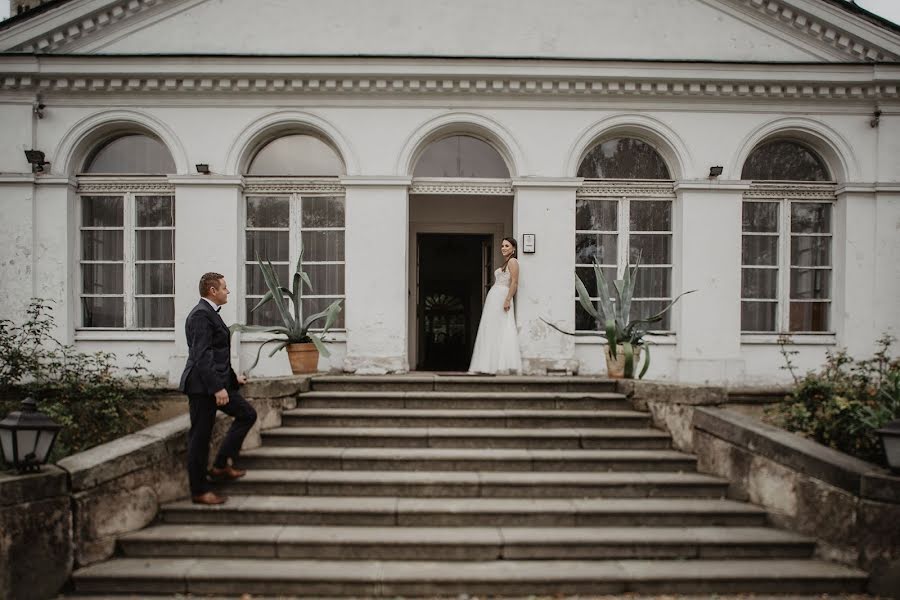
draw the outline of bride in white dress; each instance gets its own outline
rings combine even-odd
[[[514,238],[508,237],[501,242],[501,253],[505,260],[503,266],[495,270],[494,275],[495,280],[486,297],[473,351],[469,372],[476,373],[496,374],[521,373],[521,360],[514,309],[513,299],[517,291],[519,275],[519,266],[517,258],[517,244]]]

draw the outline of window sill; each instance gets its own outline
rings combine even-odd
[[[741,345],[778,345],[781,338],[789,337],[789,346],[829,346],[837,344],[835,333],[812,333],[810,334],[794,334],[787,336],[780,334],[741,334]]]
[[[111,329],[76,329],[75,334],[75,341],[166,341],[170,342],[175,340],[175,333],[174,329],[166,330],[133,330]]]
[[[677,338],[675,335],[661,336],[648,335],[646,339],[651,345],[658,346],[673,346],[677,345]],[[606,341],[605,338],[599,336],[593,337],[575,337],[575,345],[606,345]]]
[[[240,336],[240,342],[255,343],[264,342],[275,337],[281,337],[274,334],[270,334],[258,332],[254,332],[250,333],[246,333],[234,334]],[[346,330],[332,330],[328,333],[326,343],[330,342],[345,343],[346,341]]]

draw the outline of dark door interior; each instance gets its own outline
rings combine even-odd
[[[491,235],[442,234],[419,234],[417,239],[418,253],[418,288],[417,311],[418,320],[417,369],[433,371],[464,371],[468,368],[480,318],[485,287],[484,272],[491,273],[491,266],[483,264],[491,259]]]

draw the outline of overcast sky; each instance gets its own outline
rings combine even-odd
[[[897,24],[900,24],[900,0],[856,0],[856,4],[870,11]],[[9,4],[8,0],[0,0],[0,20],[9,16]]]

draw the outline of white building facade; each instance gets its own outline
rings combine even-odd
[[[592,327],[577,307],[574,274],[589,278],[594,257],[611,274],[640,255],[643,267],[635,310],[651,313],[685,290],[698,290],[677,302],[655,337],[649,378],[756,385],[785,380],[777,338],[789,334],[801,368],[818,366],[830,347],[867,355],[879,334],[900,332],[900,29],[838,0],[559,0],[471,0],[459,2],[263,0],[58,0],[0,23],[0,317],[18,319],[32,296],[54,300],[58,339],[87,350],[146,353],[153,371],[176,381],[187,354],[182,321],[197,299],[197,281],[206,270],[224,273],[232,293],[224,321],[266,323],[271,314],[250,312],[264,291],[255,256],[272,261],[286,279],[300,255],[313,284],[302,300],[307,314],[341,298],[344,310],[320,369],[361,373],[465,369],[486,288],[504,235],[518,238],[521,276],[516,309],[526,373],[605,373],[600,339],[563,336],[544,323],[582,330]],[[247,368],[262,338],[245,335],[234,344],[235,361]],[[288,373],[287,357],[280,353],[263,360],[253,375]],[[534,252],[522,252],[525,234],[534,236]]]

